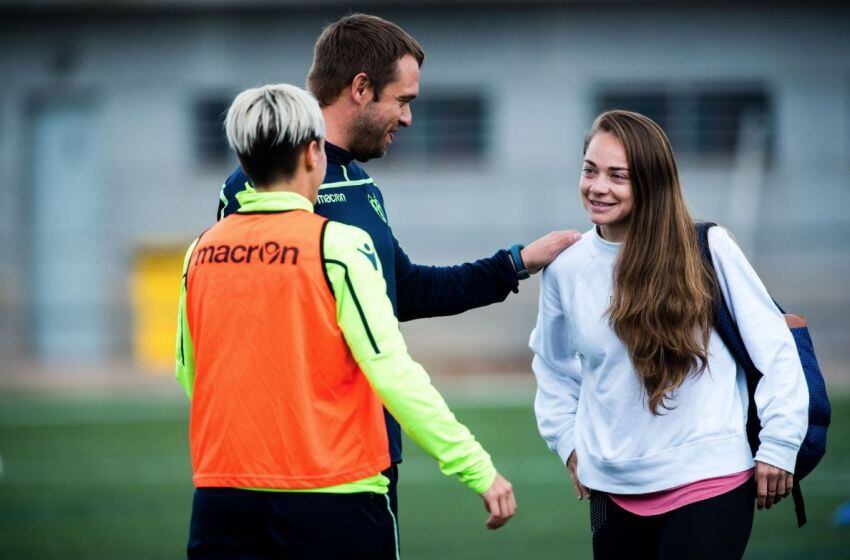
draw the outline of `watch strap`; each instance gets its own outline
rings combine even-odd
[[[520,244],[515,244],[510,247],[508,251],[519,279],[524,280],[530,277],[530,275],[523,262],[521,255],[521,250],[525,247]]]

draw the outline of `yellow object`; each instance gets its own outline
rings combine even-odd
[[[182,268],[185,250],[188,243],[162,241],[142,244],[134,256],[131,277],[131,298],[133,317],[133,345],[135,361],[145,370],[157,374],[173,375],[176,330],[175,325],[181,284]]]

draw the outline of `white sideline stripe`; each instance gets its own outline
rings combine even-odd
[[[100,410],[91,411],[85,416],[79,415],[79,411],[70,411],[66,414],[60,413],[53,414],[49,417],[15,417],[0,415],[0,428],[31,427],[43,427],[74,425],[85,425],[139,423],[188,420],[189,410],[188,402],[184,410],[171,409],[149,410],[140,409],[136,411],[121,411],[120,416],[115,415],[115,411]]]
[[[79,408],[56,412],[47,417],[39,417],[38,411],[20,410],[19,416],[15,416],[13,411],[0,413],[0,428],[52,426],[113,424],[179,421],[188,419],[190,405],[187,400],[184,406],[146,408],[142,405],[128,403],[128,407],[116,412],[119,407],[104,409],[94,408],[81,414]],[[449,392],[446,398],[451,408],[459,411],[464,409],[475,410],[501,408],[531,408],[532,398],[522,394],[503,394],[488,396],[455,394]]]
[[[491,396],[484,395],[444,394],[445,399],[451,408],[460,410],[462,409],[485,410],[505,408],[523,408],[533,412],[533,406],[534,392],[529,395],[523,394],[495,394]]]
[[[391,505],[390,498],[388,494],[383,494],[386,499],[387,509],[392,519],[393,523],[393,532],[395,552],[396,556],[396,560],[400,560],[400,553],[398,533],[398,527],[396,518],[392,510]]]

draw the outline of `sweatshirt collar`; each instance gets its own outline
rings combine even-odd
[[[236,196],[240,206],[238,213],[265,212],[281,212],[293,210],[305,210],[313,213],[313,204],[307,199],[298,193],[286,191],[259,192],[252,190],[238,192]]]
[[[328,161],[330,163],[341,165],[347,165],[354,159],[354,155],[350,152],[336,145],[331,143],[326,140],[325,143],[325,150]]]
[[[592,230],[591,240],[593,251],[598,257],[615,260],[619,253],[622,243],[608,241],[601,237],[598,230],[598,227],[594,227]]]

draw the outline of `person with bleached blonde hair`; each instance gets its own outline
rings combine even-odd
[[[239,194],[240,208],[200,236],[187,252],[180,300],[177,349],[177,377],[191,399],[190,440],[195,491],[188,548],[188,558],[337,558],[381,560],[399,557],[396,522],[387,493],[390,481],[381,473],[391,465],[382,404],[394,415],[408,435],[439,462],[442,472],[455,476],[483,498],[490,528],[499,528],[512,517],[516,506],[511,485],[497,473],[490,458],[466,427],[459,424],[421,366],[409,357],[393,311],[372,239],[361,229],[331,221],[312,212],[327,168],[324,150],[325,125],[316,99],[298,87],[282,84],[250,89],[237,96],[228,112],[225,125],[227,137],[255,188]]]

